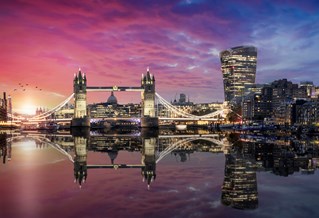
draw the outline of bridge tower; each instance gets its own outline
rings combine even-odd
[[[74,162],[74,176],[75,180],[74,181],[75,183],[78,182],[81,188],[82,183],[84,183],[87,177],[87,146],[88,140],[86,137],[80,136],[74,136],[75,155]]]
[[[156,178],[156,161],[155,152],[157,144],[157,138],[155,137],[146,137],[148,138],[142,137],[143,146],[142,157],[142,164],[144,165],[141,172],[143,179],[143,181],[147,181],[148,189],[150,188],[151,181],[152,183]]]
[[[150,74],[149,68],[147,68],[147,72],[145,76],[142,73],[141,86],[144,90],[141,94],[142,104],[141,127],[158,128],[159,123],[158,118],[155,113],[155,79],[154,75]]]
[[[81,72],[80,68],[78,74],[75,74],[74,81],[73,80],[74,94],[75,103],[74,110],[74,116],[71,122],[71,127],[90,127],[90,118],[88,117],[87,110],[87,106],[86,97],[87,93],[86,88],[87,79],[85,74]]]

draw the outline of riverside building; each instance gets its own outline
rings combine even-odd
[[[257,57],[257,48],[252,46],[237,46],[239,47],[234,47],[230,49],[220,52],[221,68],[222,74],[223,76],[225,101],[230,101],[237,97],[242,97],[244,94],[246,86],[250,86],[255,84],[256,71]]]

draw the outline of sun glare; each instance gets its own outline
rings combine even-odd
[[[27,115],[35,115],[36,111],[36,106],[28,104],[29,105],[25,105],[20,109],[20,113]]]

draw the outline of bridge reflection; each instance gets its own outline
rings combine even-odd
[[[190,156],[197,152],[223,153],[225,156],[224,179],[221,185],[221,201],[224,205],[240,209],[254,209],[258,207],[258,189],[256,172],[269,171],[278,176],[288,176],[298,171],[303,175],[314,174],[319,164],[319,145],[317,137],[298,140],[294,138],[278,137],[271,136],[262,138],[251,135],[243,135],[227,132],[221,133],[201,132],[173,132],[169,130],[164,130],[159,132],[120,131],[92,132],[87,131],[67,133],[60,132],[55,134],[39,133],[29,133],[23,136],[19,134],[13,137],[32,137],[36,142],[37,148],[43,148],[49,145],[66,156],[74,164],[74,176],[75,182],[82,186],[89,176],[88,171],[92,169],[140,169],[141,175],[149,188],[158,175],[156,171],[159,163],[165,159],[167,155],[174,155],[181,163],[189,160]],[[118,157],[121,151],[141,153],[140,163],[118,163]],[[88,159],[92,152],[106,153],[109,158],[109,163],[98,164]],[[2,134],[0,138],[2,157],[8,154],[3,151],[8,151],[8,135]]]
[[[181,135],[181,131],[175,136],[171,130],[145,132],[133,131],[123,132],[94,132],[84,131],[80,128],[78,132],[73,130],[72,135],[65,133],[43,135],[45,134],[28,134],[31,136],[37,138],[38,147],[42,147],[41,143],[46,143],[51,145],[69,158],[74,164],[74,174],[75,180],[81,187],[88,177],[88,170],[93,169],[110,169],[137,168],[141,169],[141,174],[149,189],[151,184],[156,178],[156,166],[167,154],[179,155],[181,163],[187,161],[187,156],[196,151],[202,151],[220,153],[227,153],[227,146],[229,146],[224,136],[217,134],[206,134],[209,132],[197,131],[188,132],[184,131]],[[141,162],[136,164],[120,163],[116,163],[116,159],[120,151],[138,152],[141,153]],[[87,163],[89,151],[107,153],[110,159],[110,163],[101,164]],[[69,154],[74,152],[74,158]]]

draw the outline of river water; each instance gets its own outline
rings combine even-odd
[[[137,130],[127,131],[79,132],[59,132],[55,133],[35,132],[0,132],[1,149],[0,178],[0,217],[150,217],[311,217],[319,217],[318,205],[319,199],[319,178],[317,168],[319,164],[319,142],[317,137],[295,136],[275,134],[245,134],[225,132],[191,131],[178,132],[167,130],[162,130],[155,132],[141,132]]]

